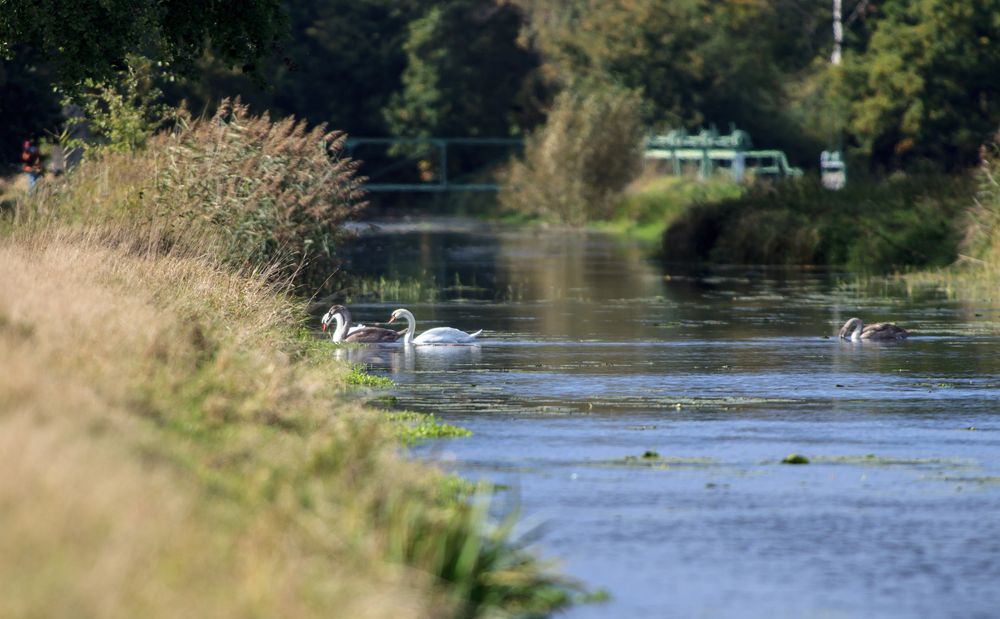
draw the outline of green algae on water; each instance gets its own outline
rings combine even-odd
[[[396,384],[390,379],[385,377],[372,375],[366,372],[363,366],[355,365],[351,370],[346,377],[347,384],[354,386],[359,386],[371,388],[385,388],[392,387]]]
[[[784,458],[781,462],[783,464],[800,465],[805,464],[809,464],[810,460],[805,456],[798,454],[793,453]]]
[[[397,436],[402,443],[411,444],[419,441],[435,439],[469,437],[472,433],[468,429],[440,422],[438,418],[432,414],[409,411],[386,412],[387,419],[395,424]]]

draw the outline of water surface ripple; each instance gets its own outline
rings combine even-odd
[[[811,271],[734,268],[692,273],[646,260],[642,247],[596,234],[494,228],[449,222],[388,224],[360,238],[351,268],[392,278],[416,278],[448,288],[437,303],[371,300],[353,305],[355,317],[373,323],[403,304],[419,317],[418,330],[442,325],[486,330],[481,346],[406,350],[399,347],[338,352],[393,377],[400,406],[432,412],[473,431],[473,437],[422,445],[413,452],[468,477],[506,485],[498,500],[518,505],[526,528],[541,524],[534,547],[592,588],[607,589],[610,602],[572,608],[565,617],[590,617],[998,617],[1000,600],[1000,312],[998,304],[964,304],[934,291],[908,291],[890,285],[858,288],[849,276]],[[915,337],[901,344],[853,344],[828,337],[854,314],[869,320],[892,320],[915,330]],[[805,454],[812,463],[798,466],[779,463],[789,453]]]

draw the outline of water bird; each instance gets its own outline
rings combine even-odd
[[[343,305],[333,305],[322,318],[322,331],[326,332],[332,320],[336,322],[336,326],[331,335],[331,341],[336,342],[363,343],[385,343],[394,342],[403,336],[403,332],[377,327],[370,327],[363,325],[352,325],[352,316],[349,310]]]
[[[421,345],[432,344],[468,344],[475,343],[475,338],[482,333],[482,329],[472,334],[450,327],[439,327],[430,329],[415,337],[416,319],[410,311],[405,309],[398,309],[393,312],[389,321],[390,323],[401,318],[407,321],[404,343]]]
[[[855,341],[865,340],[882,341],[896,341],[904,339],[908,337],[909,333],[908,331],[891,323],[877,323],[866,326],[863,324],[862,320],[856,317],[852,317],[844,324],[839,333],[840,338]]]

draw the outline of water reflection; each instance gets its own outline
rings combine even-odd
[[[417,346],[398,343],[357,346],[347,346],[339,348],[334,352],[335,358],[375,369],[385,370],[393,374],[402,372],[427,371],[440,371],[474,366],[482,360],[482,344],[446,345],[431,345]]]
[[[337,353],[387,372],[399,385],[393,392],[404,407],[432,411],[473,431],[473,437],[417,449],[418,457],[440,458],[460,473],[516,487],[525,515],[549,523],[539,543],[544,554],[560,559],[570,574],[611,592],[609,605],[573,608],[568,617],[774,616],[988,617],[1000,606],[1000,519],[1000,307],[963,304],[931,290],[909,295],[903,286],[856,287],[848,277],[817,271],[736,267],[706,271],[659,265],[633,244],[593,234],[480,227],[465,223],[437,227],[418,224],[387,228],[362,240],[352,268],[389,277],[425,277],[450,288],[439,303],[408,303],[426,328],[447,325],[469,331],[487,328],[477,347],[346,349]],[[850,316],[895,322],[914,332],[908,341],[890,344],[841,341],[835,334]],[[354,300],[357,318],[386,317],[402,300]],[[662,455],[655,466],[633,466],[625,458],[650,449]],[[792,451],[813,459],[808,467],[777,464]]]

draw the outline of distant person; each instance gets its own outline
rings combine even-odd
[[[24,140],[22,153],[21,157],[22,161],[22,170],[28,176],[29,191],[33,188],[38,179],[43,173],[41,154],[38,146],[33,139]]]

